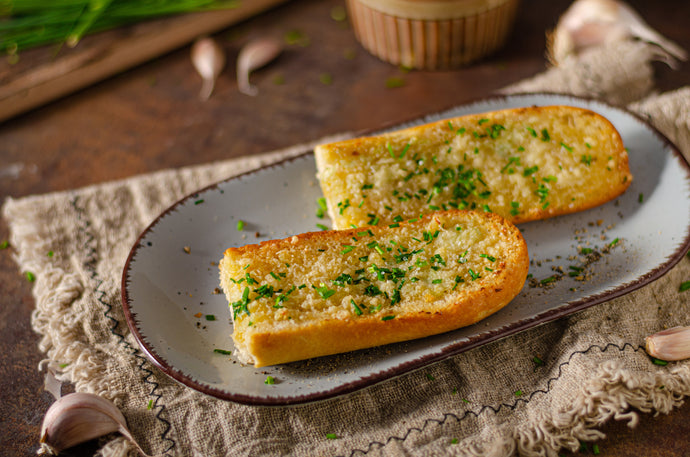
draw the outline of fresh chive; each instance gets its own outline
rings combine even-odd
[[[272,385],[275,384],[275,380],[272,376],[268,375],[265,380],[264,383],[264,384],[268,385]]]
[[[357,305],[353,299],[350,300],[350,301],[353,306],[355,314],[358,315],[362,315],[362,311],[360,307]]]
[[[0,242],[0,249],[7,249],[9,246],[9,241],[7,240],[2,240],[4,241]]]
[[[193,203],[196,205],[198,205],[204,203],[205,200],[204,199],[201,199],[197,200]]]
[[[354,250],[355,248],[354,246],[350,245],[344,245],[344,249],[341,252],[341,254],[346,254]]]
[[[36,278],[33,272],[27,271],[25,274],[26,278],[28,281],[33,283],[34,282]]]
[[[328,227],[322,224],[316,224],[317,228],[318,228],[323,231],[329,230],[328,229]]]
[[[689,290],[690,290],[690,281],[684,281],[686,282],[682,282],[679,288],[679,292],[683,292]]]
[[[573,149],[572,147],[565,144],[565,143],[562,142],[559,144],[569,152],[572,153]]]
[[[337,435],[334,433],[327,433],[326,436],[327,439],[333,440],[338,439]]]
[[[232,351],[221,349],[214,349],[213,352],[216,353],[226,355],[232,355]]]
[[[386,79],[385,83],[385,87],[389,89],[397,88],[402,87],[406,84],[405,83],[404,79],[397,77],[390,77]]]
[[[381,318],[382,321],[386,321],[391,320],[395,318],[395,315],[388,315]]]
[[[210,314],[208,314],[204,316],[207,321],[215,321],[216,319],[215,315]]]
[[[243,220],[239,220],[237,223],[236,227],[237,231],[242,231],[244,228],[245,222]]]
[[[655,365],[664,366],[668,365],[668,362],[663,360],[652,357],[652,360]]]
[[[329,73],[323,73],[319,75],[319,81],[324,85],[331,85],[333,82],[333,76]]]

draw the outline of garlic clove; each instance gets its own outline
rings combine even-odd
[[[214,89],[216,81],[225,66],[226,60],[225,54],[223,50],[216,41],[211,38],[206,37],[198,40],[192,45],[191,52],[191,59],[194,66],[197,71],[202,78],[202,86],[199,96],[203,100],[208,100]]]
[[[47,453],[53,456],[63,450],[113,432],[120,432],[131,438],[127,428],[125,418],[113,403],[95,394],[83,393],[72,393],[58,399],[48,410],[43,421],[40,439],[41,447],[39,454]]]
[[[255,97],[258,93],[258,89],[250,83],[249,78],[250,73],[255,70],[262,67],[278,57],[282,51],[282,44],[279,40],[272,38],[261,38],[250,42],[243,47],[238,55],[237,64],[237,77],[238,89],[241,93]]]
[[[666,361],[676,361],[690,358],[690,327],[676,327],[664,330],[647,337],[645,341],[646,350],[649,355],[658,359]]]
[[[673,58],[681,60],[687,60],[687,53],[680,46],[665,38],[653,29],[627,4],[618,0],[576,0],[561,16],[554,31],[548,35],[548,58],[552,64],[557,65],[569,58],[577,55],[589,47],[608,44],[613,42],[630,38],[637,38],[657,45],[671,57],[665,61],[673,64]]]

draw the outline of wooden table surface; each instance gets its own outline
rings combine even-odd
[[[524,0],[510,42],[496,54],[466,69],[439,72],[405,71],[373,58],[357,44],[349,25],[331,19],[332,8],[344,6],[342,0],[294,0],[215,35],[228,53],[230,64],[218,82],[216,92],[207,103],[197,99],[201,81],[191,66],[188,46],[0,125],[0,199],[74,188],[163,169],[264,152],[338,132],[376,127],[447,108],[489,94],[501,87],[545,70],[545,35],[570,2],[563,0]],[[37,368],[42,356],[38,349],[39,336],[30,329],[30,316],[34,306],[30,285],[20,274],[9,249],[0,250],[0,429],[0,454],[21,456],[36,454],[41,418],[53,400],[42,388],[43,378]],[[600,456],[685,456],[690,454],[690,406],[684,406],[666,416],[643,415],[640,425],[633,430],[618,422],[602,425],[607,438],[598,442]],[[241,46],[252,38],[271,36],[281,39],[299,30],[304,42],[287,46],[280,58],[251,77],[261,93],[255,98],[237,92],[233,63]],[[637,0],[629,2],[655,28],[690,51],[690,2],[679,0],[652,2]],[[658,90],[666,91],[690,84],[690,64],[686,62],[675,71],[660,63],[654,63]],[[72,455],[91,455],[93,444],[71,451]],[[388,78],[402,78],[403,87],[385,88]],[[0,242],[9,237],[6,221],[0,221]],[[30,65],[37,54],[25,53],[21,65]],[[329,85],[323,82],[325,74],[331,78]]]

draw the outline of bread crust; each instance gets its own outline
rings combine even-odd
[[[317,146],[315,152],[319,180],[335,229],[367,225],[375,214],[381,224],[387,224],[395,214],[407,218],[414,214],[431,212],[446,206],[472,209],[485,205],[515,224],[586,210],[610,201],[624,192],[632,181],[627,154],[620,135],[608,119],[590,110],[561,105],[555,106],[516,108],[453,118],[413,127],[377,136],[358,138]],[[481,173],[481,184],[473,178],[477,194],[459,198],[453,194],[457,181],[450,180],[442,185],[435,186],[436,175],[443,170],[453,170],[456,177],[471,170]],[[425,163],[421,166],[413,161],[413,156]],[[485,196],[479,193],[483,190],[491,195]],[[384,212],[383,207],[393,208]]]
[[[480,240],[497,257],[490,267],[491,272],[482,270],[482,277],[454,290],[448,290],[427,302],[423,294],[413,298],[414,303],[406,301],[411,294],[404,291],[402,301],[394,306],[387,306],[379,312],[347,315],[343,318],[343,313],[325,312],[299,322],[269,324],[261,326],[247,325],[249,319],[263,311],[251,308],[250,314],[236,314],[233,336],[240,360],[260,367],[360,349],[419,338],[449,331],[475,323],[506,306],[523,288],[529,266],[527,247],[522,235],[514,225],[495,214],[464,211],[447,211],[425,216],[418,222],[401,224],[402,228],[374,227],[368,230],[374,235],[366,240],[385,240],[397,230],[418,226],[421,234],[424,227],[444,226],[442,237],[446,237],[448,227],[462,225],[463,229],[485,231],[491,243]],[[243,286],[236,283],[244,265],[251,264],[254,269],[259,263],[286,256],[286,251],[301,252],[346,245],[352,238],[362,234],[362,228],[338,231],[311,232],[280,240],[271,240],[259,244],[227,249],[220,263],[221,283],[230,303],[236,302]],[[330,267],[334,274],[347,268],[345,264],[335,265],[340,255],[334,255]],[[446,238],[438,243],[449,265],[453,257],[445,248]],[[352,290],[347,292],[357,303],[363,303],[356,286],[351,286]],[[270,308],[271,301],[255,304]],[[453,232],[447,234],[447,239],[452,240]],[[459,266],[449,274],[461,271]],[[465,243],[458,249],[467,249]]]

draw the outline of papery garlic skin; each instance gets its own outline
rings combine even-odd
[[[690,358],[690,327],[676,327],[664,330],[647,337],[645,341],[646,350],[649,355],[655,358],[666,361],[677,361]]]
[[[620,0],[576,0],[565,12],[560,18],[555,29],[548,38],[549,44],[548,57],[552,64],[557,65],[569,58],[577,55],[588,47],[604,45],[630,38],[637,38],[657,45],[670,55],[666,62],[673,66],[673,58],[680,60],[687,60],[687,53],[683,48],[662,36],[648,25],[630,6]]]
[[[250,83],[249,76],[251,72],[267,64],[279,56],[282,51],[282,45],[279,40],[272,38],[261,38],[250,42],[243,47],[238,55],[237,64],[237,78],[238,90],[245,95],[254,96],[258,95],[258,89]]]
[[[217,42],[211,38],[206,37],[198,40],[192,45],[191,52],[191,59],[194,66],[197,71],[202,78],[202,87],[199,95],[200,99],[205,100],[209,99],[214,89],[216,81],[225,66],[226,60],[225,54],[223,50]]]
[[[121,432],[129,436],[125,418],[113,403],[98,395],[86,393],[72,393],[58,399],[48,410],[43,421],[40,438],[41,447],[37,453],[56,455],[61,451],[93,439],[115,432]]]

